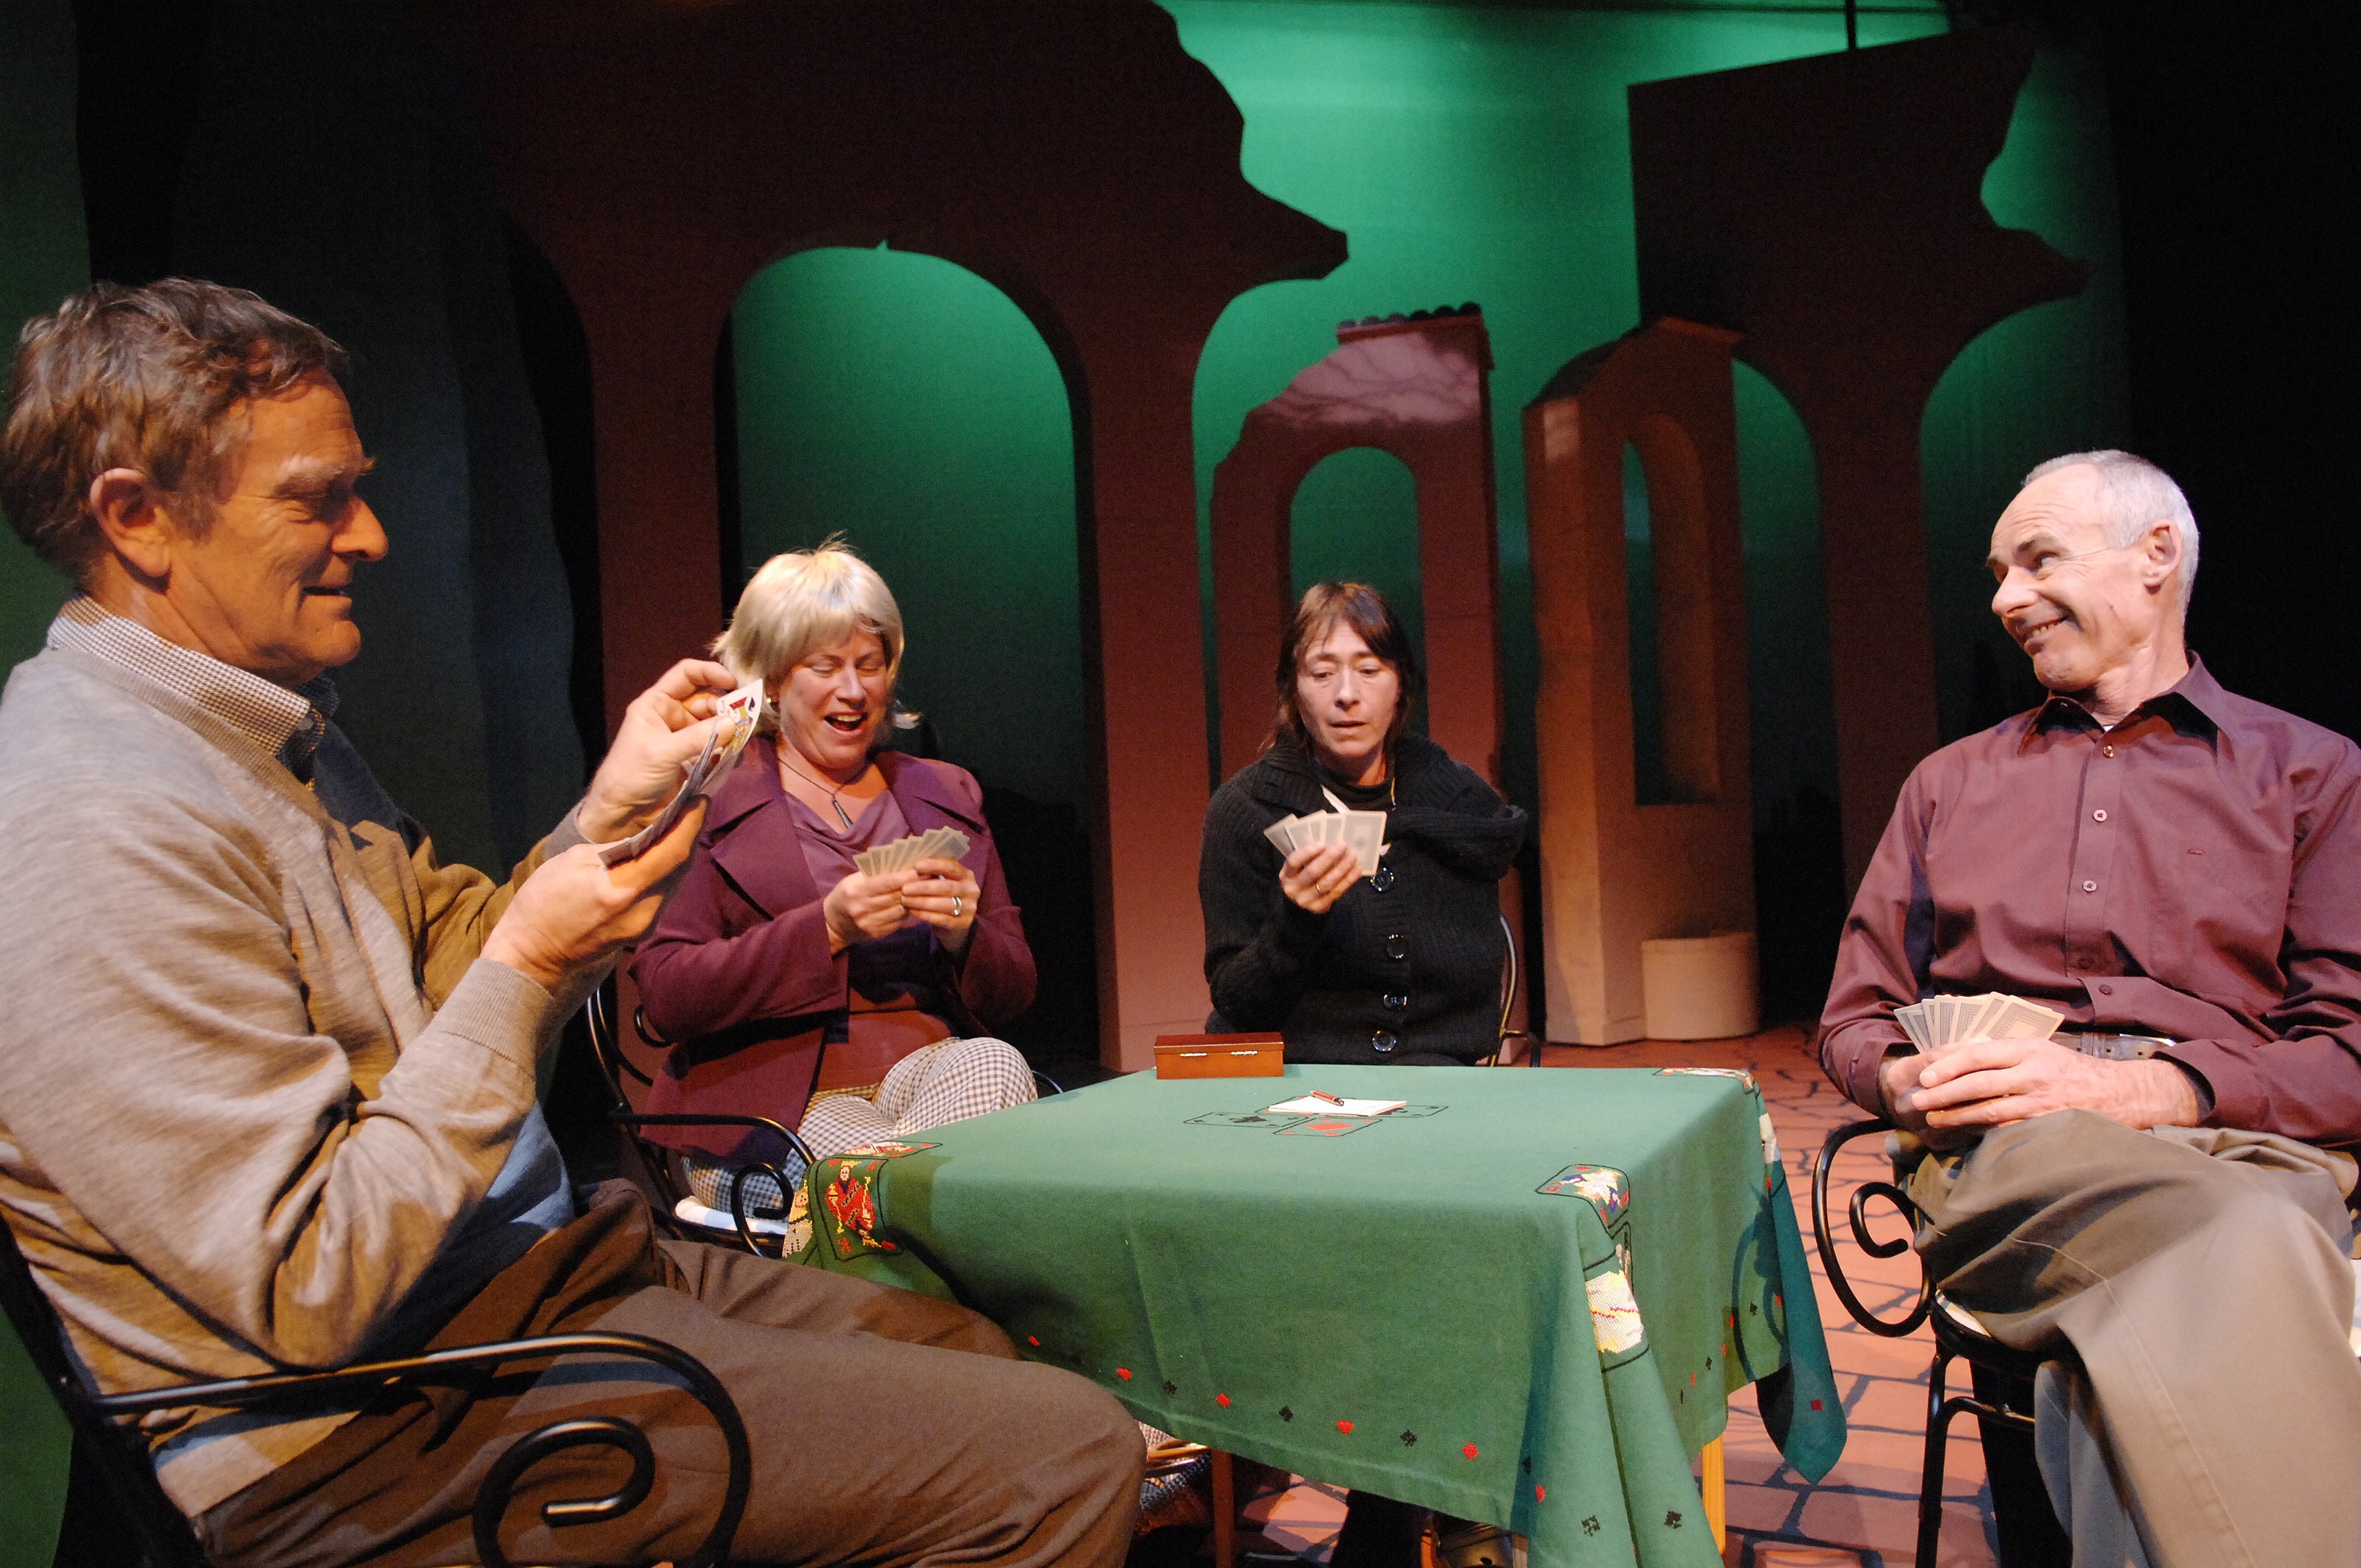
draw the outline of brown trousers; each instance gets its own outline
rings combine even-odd
[[[1137,1427],[1111,1396],[1071,1373],[1018,1361],[1005,1335],[977,1313],[929,1298],[710,1246],[655,1240],[644,1203],[611,1184],[580,1220],[545,1238],[492,1282],[435,1337],[436,1348],[589,1327],[643,1335],[678,1346],[704,1364],[730,1392],[751,1440],[753,1484],[729,1559],[739,1563],[1112,1565],[1122,1563],[1132,1535],[1144,1453]],[[511,1441],[549,1421],[598,1413],[629,1418],[650,1438],[658,1461],[654,1491],[634,1510],[612,1522],[552,1530],[540,1521],[542,1503],[602,1496],[620,1486],[629,1463],[607,1448],[573,1449],[541,1462],[521,1479],[501,1541],[521,1564],[652,1563],[691,1552],[714,1522],[726,1476],[726,1448],[710,1416],[660,1367],[575,1356],[461,1388],[390,1395],[269,1476],[214,1507],[198,1523],[215,1559],[255,1568],[318,1568],[364,1562],[389,1568],[474,1563],[469,1510],[484,1472]]]
[[[2029,1352],[2071,1354],[2069,1385],[2046,1377],[2038,1446],[2082,1568],[2115,1568],[2144,1552],[2157,1568],[2289,1568],[2361,1564],[2361,1373],[2347,1338],[2355,1289],[2345,1191],[2351,1168],[2307,1146],[2264,1135],[2197,1129],[2134,1130],[2091,1113],[2064,1111],[1989,1133],[1973,1150],[1922,1160],[1909,1182],[1925,1219],[1916,1245],[1946,1292],[2005,1343]]]

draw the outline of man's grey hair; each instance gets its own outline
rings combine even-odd
[[[2122,548],[2136,542],[2157,521],[2171,523],[2182,555],[2178,573],[2181,613],[2186,616],[2199,564],[2199,529],[2182,491],[2169,475],[2150,461],[2125,451],[2106,449],[2070,454],[2043,462],[2026,475],[2025,486],[2064,468],[2086,465],[2097,469],[2106,538],[2110,548]]]

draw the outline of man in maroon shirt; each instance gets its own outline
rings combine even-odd
[[[2345,737],[2224,690],[2187,652],[2181,630],[2199,554],[2197,530],[2177,486],[2143,459],[2104,451],[2064,456],[2036,468],[1993,532],[1993,609],[2033,661],[2047,703],[1929,756],[1910,777],[1850,914],[1819,1037],[1823,1066],[1847,1095],[1913,1134],[1910,1189],[1923,1213],[1917,1245],[1947,1293],[2009,1344],[2071,1358],[2045,1367],[2037,1399],[2043,1473],[2083,1563],[2361,1564],[2361,1373],[2351,1348],[2353,1146],[2361,1145],[2361,752]],[[1969,1040],[1932,1057],[1916,1052],[1894,1013],[1931,994],[2024,996],[2067,1016],[2056,1040]]]

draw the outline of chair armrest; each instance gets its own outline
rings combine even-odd
[[[1812,1210],[1817,1251],[1832,1289],[1853,1320],[1869,1332],[1889,1338],[1911,1334],[1928,1316],[1935,1298],[1931,1281],[1921,1272],[1920,1288],[1913,1310],[1901,1320],[1883,1320],[1862,1304],[1843,1269],[1835,1246],[1829,1214],[1829,1191],[1834,1157],[1844,1146],[1859,1137],[1891,1133],[1892,1125],[1882,1118],[1869,1118],[1842,1125],[1830,1134],[1816,1156],[1812,1181]],[[1856,1189],[1848,1210],[1853,1244],[1873,1257],[1894,1257],[1910,1246],[1908,1236],[1881,1242],[1870,1234],[1865,1206],[1869,1199],[1883,1198],[1905,1219],[1915,1223],[1917,1211],[1906,1194],[1891,1181],[1868,1181]]]
[[[751,1485],[751,1451],[742,1420],[726,1388],[701,1363],[676,1347],[637,1334],[583,1331],[432,1352],[324,1372],[273,1374],[91,1398],[92,1408],[105,1415],[126,1417],[192,1406],[244,1409],[294,1396],[371,1394],[391,1387],[447,1381],[453,1374],[566,1354],[600,1354],[650,1361],[676,1375],[714,1418],[729,1451],[729,1475],[717,1522],[696,1552],[678,1560],[678,1568],[710,1568],[723,1560],[746,1503]],[[614,1447],[631,1458],[631,1475],[622,1489],[605,1497],[561,1500],[544,1505],[542,1518],[552,1529],[603,1521],[627,1513],[647,1497],[655,1477],[653,1451],[638,1429],[617,1418],[593,1417],[550,1423],[521,1437],[493,1464],[474,1503],[473,1530],[476,1551],[488,1568],[511,1568],[496,1539],[517,1480],[533,1463],[563,1450],[588,1445]]]
[[[818,1159],[799,1135],[773,1119],[752,1115],[726,1113],[644,1113],[619,1110],[609,1113],[610,1121],[625,1126],[672,1125],[738,1126],[765,1130],[785,1142],[808,1170]],[[774,1256],[757,1245],[744,1209],[743,1177],[748,1171],[760,1171],[773,1177],[786,1204],[798,1181],[790,1180],[779,1167],[768,1161],[751,1160],[734,1168],[730,1186],[730,1211],[743,1245],[757,1256]]]

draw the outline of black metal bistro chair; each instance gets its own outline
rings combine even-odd
[[[2034,1374],[2045,1357],[2011,1348],[1985,1332],[1970,1313],[1946,1299],[1921,1268],[1919,1288],[1908,1310],[1898,1318],[1882,1318],[1863,1303],[1839,1261],[1829,1210],[1832,1170],[1838,1152],[1857,1138],[1893,1134],[1891,1123],[1873,1117],[1838,1127],[1822,1144],[1813,1168],[1812,1208],[1817,1250],[1831,1288],[1853,1320],[1872,1333],[1893,1338],[1907,1337],[1923,1323],[1930,1325],[1936,1344],[1927,1379],[1928,1399],[1915,1561],[1932,1565],[1939,1535],[1947,1442],[1951,1420],[1964,1412],[1979,1417],[2004,1563],[2006,1568],[2067,1568],[2070,1546],[2049,1507],[2032,1453]],[[1894,1180],[1861,1182],[1850,1200],[1848,1217],[1852,1243],[1873,1258],[1894,1257],[1911,1247],[1909,1235],[1881,1241],[1871,1233],[1867,1204],[1882,1199],[1915,1227],[1918,1215],[1914,1203]],[[1953,1362],[1966,1362],[1972,1376],[1970,1394],[1951,1395],[1947,1387]]]
[[[1500,988],[1500,1004],[1496,1049],[1489,1057],[1480,1059],[1478,1065],[1510,1066],[1521,1054],[1525,1066],[1539,1066],[1541,1042],[1525,1030],[1511,1027],[1521,979],[1515,930],[1505,914],[1499,916],[1505,945]]]
[[[796,1133],[773,1119],[748,1114],[648,1113],[638,1110],[624,1084],[627,1077],[644,1088],[652,1086],[652,1075],[632,1059],[616,1028],[617,982],[611,972],[592,992],[586,1003],[586,1020],[593,1053],[612,1102],[608,1118],[624,1131],[659,1201],[653,1205],[661,1223],[685,1239],[739,1245],[755,1255],[780,1256],[785,1237],[785,1213],[763,1216],[751,1212],[742,1178],[751,1171],[769,1174],[782,1194],[792,1194],[799,1184],[800,1170],[793,1179],[777,1161],[750,1158],[734,1172],[730,1186],[729,1228],[683,1216],[684,1200],[693,1214],[705,1209],[689,1190],[675,1151],[642,1135],[640,1129],[658,1125],[734,1127],[763,1130],[807,1169],[814,1161],[810,1148]],[[641,1040],[659,1048],[668,1044],[649,1028],[642,1009],[635,1009],[631,1025]]]
[[[469,1381],[481,1373],[573,1354],[625,1358],[653,1364],[652,1377],[675,1377],[712,1415],[728,1445],[729,1473],[719,1513],[703,1542],[677,1568],[709,1568],[724,1560],[747,1500],[751,1479],[750,1449],[741,1417],[728,1392],[701,1363],[671,1345],[634,1334],[593,1332],[561,1333],[440,1351],[320,1372],[256,1376],[119,1396],[93,1393],[73,1365],[56,1313],[5,1224],[0,1226],[0,1302],[44,1383],[71,1424],[73,1441],[68,1513],[57,1561],[105,1562],[113,1568],[204,1568],[206,1559],[192,1526],[164,1495],[144,1441],[131,1424],[148,1412],[186,1407],[254,1409],[280,1401],[348,1396],[357,1405],[393,1388]],[[490,1466],[473,1506],[474,1549],[487,1568],[510,1568],[498,1540],[518,1481],[533,1464],[563,1451],[588,1446],[611,1447],[631,1458],[631,1473],[624,1486],[608,1497],[558,1501],[542,1508],[543,1521],[555,1529],[601,1522],[628,1513],[648,1497],[657,1460],[644,1433],[623,1419],[601,1416],[555,1421],[517,1439]]]

